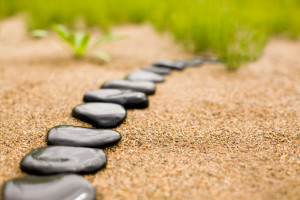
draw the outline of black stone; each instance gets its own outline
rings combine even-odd
[[[63,173],[94,173],[106,166],[107,159],[105,154],[102,149],[97,149],[81,147],[59,146],[49,146],[47,147],[38,148],[33,150],[23,158],[20,164],[22,171],[32,174],[45,175]]]
[[[120,80],[111,80],[113,81],[108,81],[103,84],[101,88],[107,88],[126,89],[131,89],[137,91],[142,92],[148,95],[154,94],[155,92],[155,85],[153,82],[145,81],[138,81]]]
[[[164,77],[158,74],[151,72],[144,71],[142,70],[137,70],[139,71],[135,71],[130,74],[126,77],[127,80],[136,81],[148,81],[157,83],[162,82],[164,82]]]
[[[186,61],[188,66],[199,66],[203,64],[204,62],[205,61],[201,58],[193,58],[195,59],[191,59]]]
[[[211,57],[202,57],[204,58],[198,57],[195,58],[200,58],[204,61],[205,62],[214,62],[212,63],[216,62],[220,62],[219,61],[217,58]]]
[[[174,63],[178,68],[183,69],[187,66],[187,64],[185,60],[178,60],[174,61]]]
[[[78,175],[61,175],[43,176],[31,176],[19,178],[12,179],[5,182],[2,190],[2,194],[3,200],[96,200],[96,194],[94,189],[91,183],[82,177]]]
[[[216,58],[212,57],[195,57],[192,59],[186,60],[188,61],[190,65],[194,63],[199,65],[203,64],[205,62],[210,62],[215,63],[213,62],[218,62],[220,61]]]
[[[202,58],[198,57],[196,57],[196,58],[184,60],[179,60],[176,62],[181,62],[185,64],[185,66],[198,66],[204,63],[204,60]]]
[[[126,111],[123,106],[119,105],[120,104],[106,103],[84,103],[86,104],[82,104],[75,107],[72,112],[72,116],[78,119],[91,124],[92,125],[99,128],[112,128],[117,126],[121,124],[126,117]]]
[[[148,71],[162,75],[167,75],[171,73],[171,69],[167,68],[159,67],[155,66],[151,66],[149,67],[145,67],[141,69],[147,71]]]
[[[134,90],[116,89],[99,89],[101,90],[96,90],[90,91],[84,94],[84,99],[82,99],[86,102],[107,102],[119,104],[123,106],[128,109],[137,108],[145,108],[149,106],[148,98],[145,93],[133,91]]]
[[[153,64],[155,66],[167,68],[175,70],[182,70],[186,67],[186,63],[181,61],[173,61],[165,59],[163,60],[161,60]]]
[[[47,134],[47,143],[50,145],[57,145],[72,146],[87,147],[91,147],[102,148],[114,145],[120,141],[121,137],[120,133],[114,130],[106,129],[100,129],[88,128],[73,126],[69,126],[63,125],[65,126],[57,126],[50,129]]]

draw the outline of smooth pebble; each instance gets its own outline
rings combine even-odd
[[[105,153],[100,149],[89,148],[81,147],[59,146],[50,146],[38,148],[33,150],[25,156],[22,160],[20,164],[21,170],[30,174],[45,175],[63,173],[83,173],[85,174],[94,173],[98,171],[106,165],[107,159]]]
[[[48,145],[59,145],[70,146],[87,147],[102,148],[106,147],[111,146],[119,142],[121,138],[121,134],[115,130],[107,129],[83,128],[85,127],[71,126],[64,125],[60,126],[57,126],[50,129],[47,133],[47,141]]]
[[[121,124],[126,117],[126,111],[124,107],[118,104],[110,103],[84,103],[86,104],[82,104],[75,107],[72,112],[72,116],[78,119],[91,124],[92,125],[98,128],[111,128],[116,127]]]
[[[19,178],[12,179],[5,182],[2,191],[3,200],[95,200],[96,194],[94,189],[91,183],[79,175],[65,174],[60,175],[42,176],[31,176]]]

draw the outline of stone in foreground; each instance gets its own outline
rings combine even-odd
[[[49,146],[47,147],[38,148],[33,150],[22,159],[20,166],[23,171],[29,173],[29,174],[46,175],[62,173],[76,173],[85,174],[94,173],[98,171],[106,165],[107,159],[105,154],[102,149],[97,149],[81,147],[59,146]]]
[[[6,182],[3,187],[2,192],[3,200],[95,200],[95,191],[93,187],[90,182],[78,175],[54,175],[50,176],[31,176],[13,179]]]
[[[164,77],[160,75],[155,73],[142,70],[138,70],[133,72],[126,77],[127,80],[136,81],[148,81],[156,83],[163,82],[165,81]]]
[[[167,68],[175,70],[183,70],[185,68],[186,64],[185,62],[179,61],[173,61],[165,59],[164,59],[162,60],[161,60],[153,64],[154,66]]]
[[[167,75],[171,73],[171,69],[167,68],[160,67],[154,66],[149,66],[151,67],[146,67],[142,68],[142,70],[151,72],[162,75]]]
[[[101,88],[106,88],[125,89],[129,89],[145,93],[145,94],[150,95],[155,93],[155,85],[153,82],[145,81],[138,81],[120,80],[111,80],[113,81],[108,81],[103,84]]]
[[[75,107],[72,112],[72,116],[78,119],[91,124],[92,125],[99,128],[111,128],[116,127],[121,124],[126,117],[126,111],[123,106],[119,105],[120,104],[106,103],[84,103],[86,104],[82,104]]]
[[[65,126],[57,126],[50,129],[47,134],[47,143],[50,145],[61,145],[68,146],[89,147],[102,148],[114,145],[120,141],[121,137],[120,133],[114,130],[106,129],[100,129],[88,128],[73,126],[69,126],[63,125]]]
[[[145,93],[133,91],[134,90],[118,89],[99,89],[101,90],[96,90],[90,91],[84,94],[84,99],[82,99],[86,102],[107,102],[119,104],[123,106],[127,109],[138,108],[145,108],[149,106],[148,98]]]

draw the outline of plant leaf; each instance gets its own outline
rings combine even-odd
[[[53,29],[61,38],[63,40],[70,45],[73,50],[75,51],[74,42],[74,33],[72,33],[64,26],[60,24],[57,24],[52,26]]]
[[[90,34],[86,33],[77,33],[73,34],[73,40],[75,55],[79,57],[81,57],[85,52],[86,51],[88,42],[90,38]]]
[[[125,36],[119,35],[107,35],[99,39],[93,44],[91,48],[96,46],[102,44],[110,42],[124,38],[125,38]]]
[[[69,38],[71,34],[69,30],[64,26],[60,24],[56,24],[52,26],[53,30],[63,39],[67,41],[68,41]]]
[[[105,52],[101,51],[96,51],[98,52],[94,52],[93,55],[93,56],[101,59],[107,62],[111,60],[109,59],[111,59],[109,54]]]

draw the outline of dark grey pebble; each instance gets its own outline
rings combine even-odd
[[[181,69],[184,69],[187,65],[186,61],[184,60],[178,60],[174,61],[174,64]]]
[[[124,107],[118,104],[110,103],[84,103],[86,104],[82,104],[75,107],[72,112],[72,116],[78,119],[91,124],[92,125],[99,128],[111,128],[116,127],[121,124],[126,117],[126,111]]]
[[[157,61],[157,62],[153,64],[155,66],[167,68],[175,70],[182,70],[186,67],[186,63],[181,61],[173,61],[165,59],[163,60]]]
[[[149,103],[147,95],[144,93],[131,90],[127,89],[98,89],[100,90],[96,90],[90,91],[85,93],[84,96],[83,100],[86,102],[107,102],[119,104],[123,106],[127,109],[138,108],[144,108],[148,107]]]
[[[181,62],[185,64],[185,66],[198,66],[204,63],[204,60],[203,59],[199,57],[194,57],[196,58],[184,60],[184,59],[177,60],[177,62]]]
[[[192,58],[194,59],[188,60],[190,61],[201,62],[199,61],[206,62],[218,62],[220,61],[216,58],[212,57],[201,57],[197,56],[197,57]]]
[[[187,66],[199,66],[203,64],[204,62],[205,61],[201,58],[196,58],[192,59],[185,61],[187,62]]]
[[[148,71],[162,75],[167,75],[171,73],[171,69],[167,68],[160,67],[154,66],[148,66],[150,67],[145,67],[141,69],[147,71]]]
[[[220,61],[216,58],[212,57],[202,57],[204,58],[198,57],[195,58],[200,58],[204,61],[205,62],[218,62]]]
[[[138,70],[131,73],[126,77],[127,80],[136,81],[148,81],[156,83],[163,82],[165,81],[164,77],[160,75],[155,73],[142,70]]]
[[[57,126],[50,129],[47,133],[47,143],[50,145],[59,145],[70,146],[89,147],[102,148],[114,145],[120,141],[121,137],[120,133],[114,130],[106,129],[100,129],[88,128],[73,126],[61,125],[63,126]]]
[[[81,147],[59,146],[50,146],[34,149],[23,158],[20,164],[21,170],[30,174],[45,175],[63,173],[83,173],[85,174],[94,173],[98,171],[106,165],[107,159],[105,153],[100,149],[89,148]]]
[[[138,81],[120,80],[111,80],[113,81],[108,81],[104,83],[101,87],[102,88],[107,88],[126,89],[131,89],[137,91],[142,92],[148,95],[154,94],[155,92],[155,85],[153,82],[145,81]]]
[[[71,175],[73,174],[66,175],[60,174],[62,175],[42,176],[31,176],[19,178],[11,179],[4,183],[2,190],[2,194],[3,200],[95,200],[96,198],[95,190],[90,182],[78,175]]]

